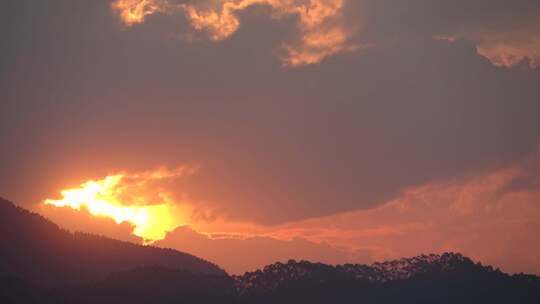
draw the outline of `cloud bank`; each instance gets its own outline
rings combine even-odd
[[[477,175],[422,185],[404,190],[398,197],[376,208],[315,218],[274,226],[265,226],[252,223],[232,222],[222,218],[209,219],[193,216],[186,221],[190,226],[182,226],[168,232],[165,238],[153,245],[184,251],[218,263],[228,271],[236,274],[255,269],[276,261],[285,261],[292,258],[336,264],[349,262],[368,263],[427,253],[461,252],[484,262],[502,267],[505,271],[540,273],[540,260],[536,254],[540,248],[535,240],[540,232],[540,174],[540,146],[536,151],[524,159],[508,167],[483,172]],[[82,214],[66,216],[67,211],[46,209],[39,210],[70,229],[91,231],[133,241],[125,226],[118,226],[116,230],[99,219],[93,219],[102,226],[68,222],[70,218],[79,218],[82,223],[93,222]]]
[[[451,6],[443,1],[432,1],[416,0],[405,3],[367,0],[356,1],[338,0],[229,0],[209,1],[151,0],[115,0],[111,6],[126,27],[144,23],[150,15],[163,14],[178,17],[179,13],[186,18],[192,30],[205,33],[209,39],[217,42],[225,40],[238,31],[241,25],[240,13],[256,6],[270,7],[271,18],[278,20],[294,16],[296,20],[296,31],[295,38],[285,42],[276,51],[284,66],[301,66],[319,63],[326,58],[336,54],[387,43],[396,39],[407,39],[411,34],[453,41],[461,39],[473,42],[479,55],[483,56],[495,65],[501,67],[512,67],[525,60],[532,69],[540,65],[540,8],[537,2],[529,0],[519,0],[508,6],[506,2],[501,0],[493,1],[481,0],[453,2]]]
[[[167,14],[176,14],[181,11],[194,30],[205,32],[211,40],[218,42],[228,38],[237,31],[240,26],[240,20],[238,13],[253,6],[261,5],[270,7],[272,18],[279,19],[290,16],[296,16],[297,37],[291,41],[282,43],[280,50],[282,63],[287,66],[299,66],[319,63],[325,58],[338,53],[356,50],[359,46],[351,44],[349,40],[353,29],[345,27],[342,15],[345,0],[244,0],[196,1],[148,0],[118,0],[112,3],[112,7],[127,27],[143,23],[148,16],[158,13]]]

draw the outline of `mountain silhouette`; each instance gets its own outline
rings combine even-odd
[[[231,277],[217,266],[196,257],[172,250],[132,244],[94,235],[68,232],[42,217],[0,198],[0,299],[0,303],[89,304],[128,303],[132,304],[159,303],[235,304],[344,303],[491,303],[540,303],[540,277],[525,274],[509,275],[489,266],[485,266],[457,253],[432,254],[368,265],[348,264],[335,266],[304,261],[271,264],[259,270]]]
[[[50,291],[44,290],[30,284],[18,278],[6,274],[2,272],[0,275],[0,303],[4,303],[8,304],[13,303],[28,303],[53,304],[55,299]]]
[[[112,274],[102,281],[87,285],[56,290],[53,294],[56,303],[67,303],[90,304],[94,303],[105,304],[129,303],[133,304],[158,303],[162,304],[187,303],[213,304],[217,303],[226,304],[237,304],[237,295],[232,277],[221,275],[197,274],[184,270],[170,269],[159,266],[148,266]]]
[[[39,215],[16,206],[12,203],[0,198],[0,272],[14,276],[39,287],[53,287],[79,284],[102,280],[112,273],[129,270],[138,267],[156,265],[173,269],[180,269],[202,274],[227,275],[224,271],[217,266],[194,256],[169,249],[138,245],[89,234],[69,232],[60,228],[55,224]]]

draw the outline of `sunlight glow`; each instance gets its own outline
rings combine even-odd
[[[146,244],[165,238],[166,232],[172,230],[180,225],[184,224],[174,212],[175,205],[171,203],[167,194],[162,192],[150,193],[144,188],[150,188],[149,182],[177,176],[182,172],[157,171],[149,173],[134,175],[121,174],[111,175],[99,180],[89,180],[76,188],[61,190],[62,199],[45,199],[44,204],[59,207],[69,207],[75,210],[87,209],[90,214],[100,217],[112,218],[117,224],[127,222],[133,226],[133,234],[142,238]]]

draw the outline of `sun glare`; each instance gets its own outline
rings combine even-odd
[[[61,190],[62,198],[57,200],[51,199],[44,200],[44,204],[59,207],[69,207],[75,210],[87,209],[90,214],[100,217],[112,218],[117,224],[127,222],[133,226],[133,234],[143,239],[146,244],[165,238],[166,232],[172,230],[181,224],[174,215],[173,211],[174,205],[170,203],[168,198],[164,193],[159,193],[151,198],[159,201],[149,201],[149,196],[138,192],[139,188],[146,187],[148,180],[162,179],[171,175],[153,172],[149,175],[141,175],[129,176],[122,174],[112,175],[100,180],[90,180],[76,188]],[[125,198],[129,198],[129,204],[126,204]]]

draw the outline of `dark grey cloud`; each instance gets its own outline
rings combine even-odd
[[[379,1],[373,0],[363,0],[359,1],[349,1],[348,4],[351,10],[360,12],[361,18],[365,19],[365,31],[381,36],[386,35],[430,35],[451,32],[460,32],[465,30],[492,29],[506,29],[529,23],[532,19],[540,14],[540,4],[534,0],[519,0],[510,2],[506,0],[473,0],[469,1],[463,0],[452,1],[440,0],[413,0],[396,2],[388,0]]]
[[[159,15],[150,17],[144,25],[122,29],[106,1],[22,1],[8,1],[1,13],[8,26],[1,27],[3,67],[0,76],[0,139],[2,148],[0,192],[11,199],[32,204],[55,193],[61,187],[100,177],[115,170],[143,170],[163,165],[200,164],[199,173],[178,185],[179,192],[229,218],[269,224],[375,206],[407,187],[469,173],[489,166],[504,165],[530,152],[540,140],[540,72],[523,65],[507,69],[498,68],[477,53],[475,41],[459,40],[453,43],[431,39],[433,33],[451,32],[462,23],[489,24],[491,18],[504,20],[505,11],[496,10],[501,17],[483,17],[482,5],[470,16],[441,20],[436,15],[460,16],[460,9],[442,1],[379,4],[368,3],[354,12],[352,5],[346,15],[361,17],[367,41],[394,36],[408,39],[356,52],[332,56],[320,64],[294,69],[281,67],[272,51],[293,28],[293,20],[276,21],[254,9],[242,12],[242,27],[230,38],[218,43],[203,40],[191,42],[181,39],[183,19]],[[531,1],[515,6],[536,9]],[[509,14],[525,14],[526,9],[514,11]]]
[[[503,186],[499,190],[495,195],[499,197],[505,194],[511,193],[522,192],[535,191],[540,189],[540,160],[537,155],[533,154],[520,164],[520,173],[515,176],[511,179]],[[540,146],[536,149],[540,151]]]
[[[520,0],[511,2],[504,0],[489,1],[489,0],[456,1],[434,0],[436,1],[420,0],[402,1],[398,3],[394,1],[381,1],[363,0],[348,2],[352,11],[360,11],[364,26],[361,34],[364,39],[375,41],[381,45],[390,44],[418,37],[435,37],[455,40],[460,39],[472,41],[480,54],[499,66],[513,66],[524,60],[528,62],[532,67],[538,67],[540,63],[540,2],[532,0]]]

